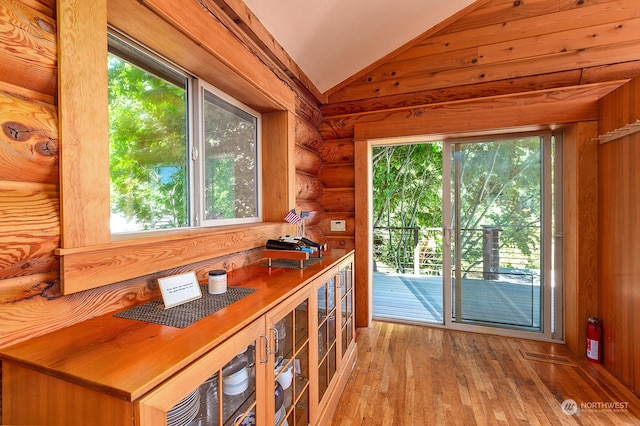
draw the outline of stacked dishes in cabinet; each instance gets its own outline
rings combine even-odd
[[[185,399],[191,401],[191,397],[197,401],[189,403],[196,404],[195,414],[191,414],[194,408],[190,406],[189,416],[178,416],[179,412],[187,410],[181,406],[188,404],[182,402],[178,404],[167,413],[167,424],[171,426],[202,426],[231,424],[236,425],[255,425],[255,409],[256,405],[255,392],[254,347],[250,346],[235,357],[221,369],[208,378],[203,384]]]
[[[188,424],[195,419],[199,412],[201,404],[199,388],[194,391],[173,407],[173,408],[167,412],[167,426],[179,426]]]

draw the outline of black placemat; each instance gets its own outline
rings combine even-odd
[[[180,328],[184,328],[210,314],[222,309],[231,304],[256,291],[256,289],[235,287],[228,287],[227,292],[214,295],[208,294],[206,285],[201,285],[202,298],[191,301],[168,309],[164,309],[163,299],[160,298],[115,314],[113,316],[165,325]]]
[[[271,267],[278,267],[296,269],[303,269],[308,266],[312,265],[322,260],[323,258],[313,257],[303,261],[303,266],[304,267],[300,268],[300,260],[286,259],[277,259],[273,258],[271,262]],[[269,266],[267,261],[261,262],[261,266]]]

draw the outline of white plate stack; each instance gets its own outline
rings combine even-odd
[[[200,396],[199,389],[197,389],[186,397],[167,412],[167,426],[180,426],[185,425],[194,420],[197,415],[200,408]]]

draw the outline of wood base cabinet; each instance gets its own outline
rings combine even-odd
[[[265,388],[266,348],[261,347],[262,341],[266,341],[263,334],[265,327],[263,318],[246,327],[219,347],[214,349],[134,403],[136,425],[145,426],[184,424],[191,426],[232,424],[240,423],[246,418],[254,418],[258,424],[266,424],[264,403],[260,390]],[[194,382],[199,384],[194,389]]]
[[[243,270],[229,276],[241,286],[257,288],[256,297],[235,303],[233,308],[207,317],[183,329],[178,329],[106,316],[0,350],[2,365],[3,424],[20,425],[81,425],[188,426],[253,424],[288,426],[328,424],[354,364],[356,354],[353,283],[353,253],[325,258],[315,271],[277,270],[265,267]]]

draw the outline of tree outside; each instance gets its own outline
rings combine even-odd
[[[540,138],[536,136],[496,142],[459,144],[459,179],[458,196],[460,216],[460,245],[463,272],[482,269],[483,255],[483,231],[494,228],[499,230],[498,249],[501,255],[500,264],[505,268],[540,269],[541,216],[541,159]],[[373,147],[373,191],[374,259],[377,266],[383,265],[395,272],[414,272],[415,262],[419,262],[420,273],[441,273],[427,257],[442,265],[442,184],[443,142],[427,142],[416,144]],[[450,176],[454,190],[454,176]],[[421,256],[415,256],[416,247]],[[457,211],[454,204],[452,212]]]
[[[417,238],[419,247],[424,247],[429,253],[437,258],[442,256],[441,231],[433,232],[442,228],[442,142],[373,147],[373,217],[375,253],[374,260],[377,267],[387,267],[396,272],[403,272],[414,267],[414,250]],[[432,230],[428,234],[424,230]]]
[[[127,223],[122,225],[122,231],[135,231],[159,228],[170,228],[188,226],[187,183],[187,97],[185,88],[176,85],[143,70],[111,54],[108,59],[111,196],[111,208],[112,218],[117,218]]]

